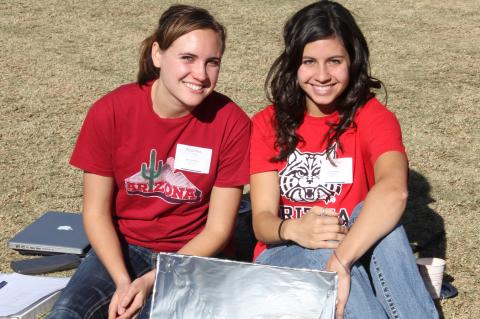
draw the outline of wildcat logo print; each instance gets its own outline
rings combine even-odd
[[[197,188],[182,172],[175,172],[174,165],[174,157],[168,158],[165,165],[161,159],[157,164],[156,153],[156,149],[150,150],[150,159],[149,163],[142,163],[140,171],[125,179],[125,187],[128,195],[137,195],[147,197],[156,197],[160,198],[166,202],[171,204],[190,203],[199,202],[202,197],[202,191]]]
[[[288,157],[286,167],[279,173],[281,194],[289,200],[295,202],[316,202],[322,200],[327,204],[335,202],[336,196],[340,194],[342,189],[342,185],[337,183],[322,183],[319,176],[323,161],[327,161],[326,152],[320,153],[302,152],[297,149]],[[336,158],[337,154],[336,149],[332,153],[332,158]]]

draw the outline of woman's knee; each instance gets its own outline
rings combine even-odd
[[[389,233],[380,240],[374,247],[373,253],[377,258],[383,255],[387,258],[393,256],[393,258],[404,258],[407,256],[414,256],[412,251],[405,231],[402,225],[398,225]]]
[[[105,269],[94,253],[87,256],[74,274],[65,288],[60,295],[51,312],[47,318],[90,318],[91,314],[99,311],[98,314],[102,313],[104,309],[108,309],[108,305],[115,290],[115,285]],[[102,318],[102,316],[95,315],[94,318]]]
[[[69,318],[73,319],[78,318],[107,318],[108,308],[113,292],[111,289],[102,289],[103,287],[94,287],[87,285],[77,285],[68,287],[63,291],[49,314],[48,319],[52,318]]]
[[[308,249],[295,244],[287,244],[266,249],[257,259],[257,262],[261,264],[297,268],[319,269],[318,270],[324,269],[326,262],[331,254],[331,249]]]

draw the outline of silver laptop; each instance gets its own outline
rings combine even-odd
[[[56,254],[71,254],[84,255],[88,250],[90,246],[83,227],[82,217],[80,214],[54,211],[48,211],[13,237],[8,243],[8,247],[18,251],[23,254],[51,255]]]

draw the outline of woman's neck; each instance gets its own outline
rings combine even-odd
[[[190,110],[184,107],[174,107],[179,104],[179,101],[171,101],[164,96],[168,94],[161,95],[162,88],[160,86],[160,81],[156,80],[152,85],[151,90],[151,95],[152,107],[155,114],[157,114],[161,118],[180,118],[192,112],[193,110]]]

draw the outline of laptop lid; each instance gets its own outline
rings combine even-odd
[[[48,255],[64,253],[72,254],[83,255],[89,250],[89,243],[84,230],[82,218],[81,214],[53,211],[48,211],[13,237],[8,243],[8,247],[18,251],[23,254],[33,254]]]

